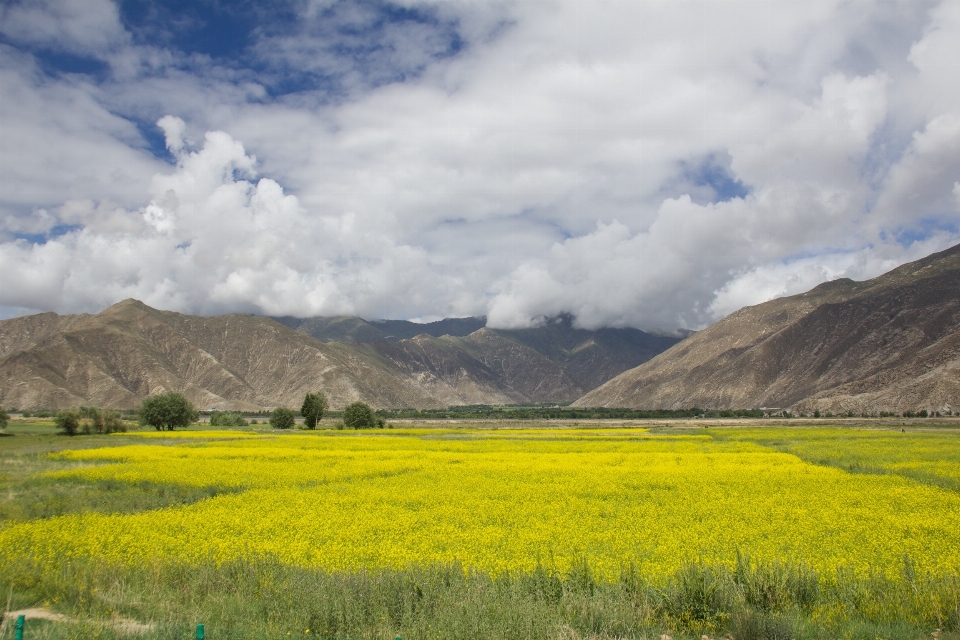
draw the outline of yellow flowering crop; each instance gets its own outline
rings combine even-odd
[[[738,437],[715,438],[711,435],[653,436],[638,430],[441,430],[311,433],[171,444],[138,444],[57,454],[90,465],[57,473],[61,477],[233,487],[243,490],[186,506],[127,515],[79,514],[25,522],[0,531],[0,562],[29,557],[52,568],[71,557],[92,557],[119,564],[172,561],[197,564],[266,556],[297,565],[347,570],[454,561],[494,573],[535,568],[538,563],[564,571],[577,559],[585,556],[601,577],[614,578],[628,562],[654,582],[691,560],[730,562],[739,549],[758,559],[790,558],[829,573],[839,567],[893,574],[900,571],[906,554],[920,570],[934,574],[957,573],[960,567],[960,493],[894,475],[856,473],[814,464]]]
[[[795,454],[810,462],[833,465],[850,470],[861,470],[893,473],[960,490],[960,446],[956,432],[932,430],[903,433],[896,429],[828,428],[803,428],[799,429],[732,429],[720,435],[727,439],[769,444],[778,450]]]

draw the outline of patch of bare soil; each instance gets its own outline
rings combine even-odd
[[[36,607],[14,611],[9,611],[3,614],[3,621],[0,625],[0,631],[15,624],[19,616],[23,615],[26,620],[42,620],[54,622],[79,622],[80,620],[55,612],[43,607]],[[141,634],[153,630],[154,625],[130,619],[117,617],[110,623],[121,632],[132,635]]]

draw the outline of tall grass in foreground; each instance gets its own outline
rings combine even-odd
[[[960,638],[960,576],[918,577],[907,559],[899,578],[839,572],[823,576],[800,564],[754,562],[741,554],[731,566],[692,563],[684,566],[659,587],[644,581],[632,566],[624,566],[617,582],[598,581],[586,560],[577,562],[563,575],[545,568],[493,577],[455,564],[345,573],[297,568],[268,560],[197,566],[159,564],[135,569],[121,569],[91,562],[65,562],[55,571],[27,565],[1,567],[0,580],[12,593],[12,608],[48,603],[76,617],[73,623],[33,623],[31,638],[121,638],[136,633],[145,638],[191,638],[196,622],[204,622],[210,640],[309,637],[391,639],[396,638],[493,639],[659,638],[663,632],[675,637],[730,636],[736,640],[781,640],[809,638],[928,638],[939,629],[939,640]],[[115,622],[122,618],[150,624],[149,630],[133,630]],[[13,638],[9,623],[0,637]]]

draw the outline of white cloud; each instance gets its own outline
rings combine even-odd
[[[0,120],[3,124],[3,133],[0,137],[0,210],[4,215],[21,217],[32,209],[54,209],[69,200],[82,199],[97,201],[108,200],[135,207],[142,203],[150,177],[165,165],[145,151],[142,139],[135,125],[112,111],[99,102],[99,90],[87,81],[75,78],[55,80],[44,75],[30,57],[0,45]]]
[[[809,105],[794,101],[785,110],[784,117],[771,129],[762,131],[762,137],[756,141],[746,141],[732,146],[733,169],[749,183],[800,182],[843,189],[856,184],[861,161],[868,148],[870,137],[885,118],[887,77],[882,72],[866,77],[847,78],[835,72],[822,80],[822,95]]]
[[[869,137],[882,120],[884,77],[848,78],[833,75],[824,80],[822,94],[809,105],[793,108],[794,120],[783,123],[779,130],[766,133],[761,144],[748,143],[731,149],[734,169],[758,187],[751,196],[713,204],[697,205],[687,196],[664,201],[650,227],[633,235],[624,224],[600,225],[595,232],[555,245],[548,259],[539,261],[535,272],[525,264],[501,284],[498,296],[492,301],[489,315],[492,325],[525,326],[540,313],[574,312],[581,325],[593,327],[609,324],[670,328],[681,326],[699,328],[717,318],[718,310],[726,311],[738,287],[729,288],[739,269],[793,255],[801,247],[830,247],[857,236],[852,213],[864,206],[864,190],[855,179],[858,157],[865,153]],[[751,304],[781,294],[791,284],[770,288],[753,292]],[[820,267],[796,282],[817,284],[833,274]],[[758,278],[772,280],[775,273],[760,273]]]
[[[794,252],[797,246],[816,246],[826,234],[846,235],[846,220],[841,214],[850,206],[846,197],[809,188],[787,185],[763,190],[746,198],[705,205],[694,204],[688,196],[667,200],[661,205],[656,221],[647,230],[634,234],[623,224],[599,225],[595,232],[556,244],[547,258],[536,263],[536,278],[530,278],[531,267],[523,264],[509,277],[501,281],[490,308],[490,323],[499,326],[528,326],[538,315],[573,312],[581,325],[592,328],[607,325],[673,329],[677,327],[700,328],[717,318],[716,296],[746,264],[766,263]]]
[[[951,209],[951,188],[960,174],[960,108],[956,111],[941,114],[929,121],[924,129],[915,133],[909,149],[889,173],[875,210],[881,224],[900,220],[911,212],[921,212],[928,216],[941,217]]]
[[[487,313],[498,326],[525,326],[545,315],[572,312],[583,326],[700,327],[740,304],[751,304],[846,274],[867,276],[914,257],[919,249],[957,242],[954,210],[958,203],[960,98],[954,81],[960,25],[955,3],[811,2],[800,3],[694,2],[591,4],[575,0],[531,3],[436,3],[436,22],[387,24],[349,39],[394,53],[344,59],[328,41],[338,30],[317,23],[332,3],[304,5],[304,26],[281,36],[266,36],[250,50],[270,73],[262,74],[173,51],[161,44],[131,46],[106,13],[68,40],[107,54],[114,71],[107,81],[45,75],[24,51],[0,50],[0,118],[18,125],[0,140],[0,257],[26,284],[0,287],[0,305],[65,311],[94,310],[129,295],[166,308],[208,313],[235,310],[280,314],[359,313],[369,317],[426,317]],[[275,99],[269,92],[284,68],[337,77],[348,90],[332,97],[313,85]],[[174,169],[151,156],[132,118],[157,122],[178,165]],[[34,34],[64,32],[65,3],[35,18]],[[336,24],[375,25],[366,9],[337,4]],[[723,187],[702,182],[706,175],[748,187],[748,195],[709,202]],[[454,26],[466,43],[458,55],[435,57]],[[12,237],[75,228],[38,246]]]
[[[925,240],[913,243],[905,248],[894,244],[882,244],[848,252],[827,253],[811,257],[803,257],[759,265],[738,275],[719,290],[709,310],[712,317],[718,319],[745,306],[757,304],[775,298],[803,293],[822,283],[840,278],[848,278],[859,281],[873,278],[894,268],[907,261],[916,260],[955,244],[958,238],[948,233],[937,233]]]
[[[354,215],[331,218],[308,215],[295,196],[286,194],[278,183],[265,177],[255,181],[256,161],[239,143],[223,132],[208,132],[202,148],[192,152],[182,147],[183,122],[170,116],[162,119],[170,150],[178,160],[174,172],[155,175],[150,186],[151,201],[139,211],[93,209],[92,203],[72,202],[61,210],[62,219],[83,218],[88,225],[40,245],[21,240],[0,244],[0,269],[6,276],[0,299],[4,305],[31,308],[54,307],[93,310],[129,296],[162,308],[213,313],[240,309],[275,315],[306,315],[356,313],[393,299],[399,312],[412,315],[413,310],[431,304],[430,287],[442,284],[442,276],[429,277],[430,262],[421,250],[394,244],[386,235],[354,226]]]
[[[32,0],[28,2],[9,2],[0,7],[0,33],[15,42],[44,46],[75,53],[99,56],[128,39],[120,23],[117,5],[109,0]]]
[[[930,13],[930,19],[923,35],[911,48],[908,59],[920,73],[915,88],[917,93],[912,96],[918,110],[925,114],[929,120],[945,112],[955,112],[960,106],[960,87],[956,81],[960,46],[960,6],[955,2],[945,1],[938,4]]]

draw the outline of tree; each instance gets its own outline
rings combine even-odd
[[[72,436],[76,435],[80,427],[80,416],[78,412],[73,409],[58,411],[54,418],[54,421],[59,431],[64,435]]]
[[[292,410],[284,408],[276,408],[271,415],[269,423],[274,429],[292,429],[295,423],[295,417]]]
[[[376,416],[371,408],[366,404],[362,402],[356,402],[344,408],[343,419],[345,426],[357,429],[368,428],[383,427],[384,421]]]
[[[325,395],[321,392],[317,394],[308,393],[305,397],[301,410],[301,414],[305,419],[305,423],[308,429],[316,429],[317,423],[321,420],[324,413],[328,408],[328,402]]]
[[[173,430],[177,427],[185,427],[199,419],[199,414],[195,407],[180,393],[171,392],[150,397],[143,401],[138,410],[138,419],[141,426],[153,426],[159,431],[166,430]]]
[[[5,429],[8,425],[9,421],[9,417],[6,411],[0,406],[0,429]]]

